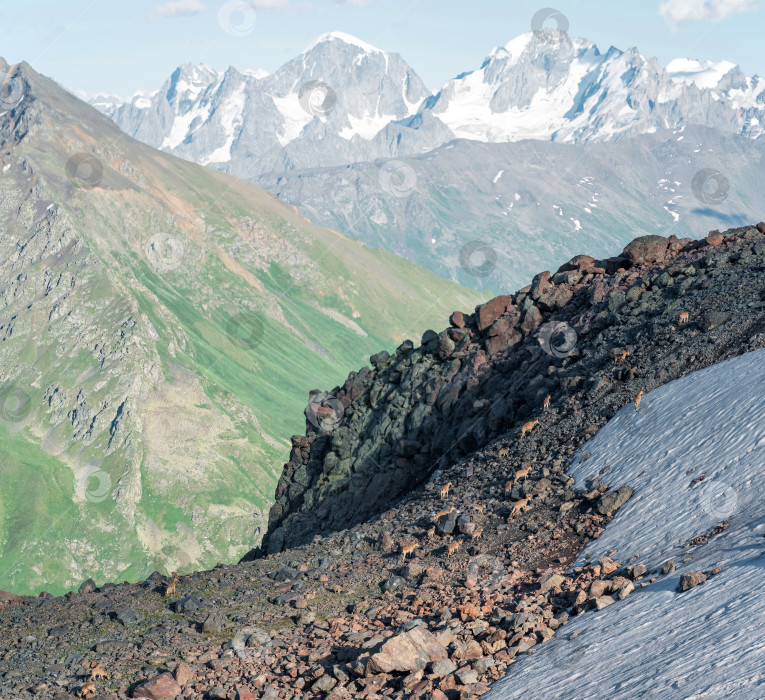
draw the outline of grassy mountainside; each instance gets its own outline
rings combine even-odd
[[[0,61],[6,88],[0,108],[0,322],[0,590],[62,592],[90,575],[99,581],[142,577],[154,568],[189,570],[237,558],[258,541],[289,444],[285,437],[304,430],[302,414],[309,388],[336,383],[370,354],[419,333],[454,308],[476,305],[482,298],[405,261],[312,225],[300,214],[254,186],[155,151],[125,136],[106,118],[24,64],[10,67]]]

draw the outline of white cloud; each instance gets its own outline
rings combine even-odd
[[[247,4],[251,6],[253,9],[260,10],[281,9],[288,8],[290,0],[250,0]]]
[[[703,20],[708,20],[716,22],[738,13],[748,12],[758,9],[760,5],[759,0],[662,0],[659,9],[659,14],[666,19],[669,23],[674,25]]]
[[[196,14],[205,10],[206,6],[199,0],[172,0],[163,4],[154,6],[150,16],[153,18],[164,18],[178,16],[187,16]]]

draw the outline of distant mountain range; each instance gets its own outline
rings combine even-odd
[[[116,122],[125,132],[157,148],[249,179],[265,173],[334,166],[383,158],[415,155],[460,137],[487,142],[509,142],[528,138],[570,143],[606,141],[698,123],[755,138],[762,134],[765,122],[765,79],[747,76],[732,62],[702,63],[685,59],[675,60],[666,68],[633,49],[624,52],[612,47],[603,54],[591,41],[565,36],[554,42],[529,32],[492,51],[479,68],[459,75],[433,94],[399,54],[387,53],[349,35],[335,32],[318,37],[304,52],[269,75],[230,68],[223,74],[201,65],[183,65],[153,94],[139,94],[127,101],[98,97],[91,102]]]
[[[539,269],[554,269],[584,249],[606,259],[637,235],[654,234],[696,237],[700,232],[743,225],[765,213],[765,139],[754,140],[706,127],[690,127],[622,139],[615,143],[562,144],[533,140],[496,145],[460,139],[424,154],[395,161],[403,186],[405,177],[416,184],[405,197],[392,196],[380,186],[380,169],[376,162],[288,173],[260,182],[283,200],[296,204],[314,222],[359,238],[374,247],[383,247],[465,285],[501,293],[523,287]]]
[[[12,67],[0,62],[0,311],[0,589],[62,592],[88,575],[102,581],[144,577],[154,569],[188,571],[239,557],[257,541],[294,433],[304,431],[303,411],[311,388],[337,381],[383,346],[390,350],[458,307],[473,308],[485,295],[459,288],[400,258],[315,226],[289,206],[251,184],[152,149],[125,135],[108,119],[23,63]]]
[[[100,98],[93,103],[130,135],[168,152],[254,181],[300,209],[315,222],[406,257],[460,283],[497,292],[526,284],[528,275],[543,267],[554,268],[585,248],[605,256],[619,251],[637,232],[691,235],[719,225],[734,226],[763,215],[765,196],[760,180],[762,150],[758,141],[765,125],[765,79],[747,76],[733,63],[676,59],[665,68],[633,49],[600,51],[592,42],[558,33],[529,33],[493,50],[478,69],[458,75],[433,95],[398,54],[389,54],[341,32],[323,35],[272,75],[241,73],[230,67],[224,74],[203,66],[182,66],[158,91],[126,101]],[[693,188],[723,186],[717,196],[699,198]],[[485,265],[470,256],[478,248],[491,258]]]

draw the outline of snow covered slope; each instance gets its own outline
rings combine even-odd
[[[575,458],[571,473],[583,489],[584,480],[610,467],[603,477],[612,487],[631,486],[635,493],[602,534],[583,551],[576,565],[583,565],[587,553],[594,560],[616,550],[615,560],[623,563],[635,555],[652,570],[673,558],[678,570],[603,610],[577,616],[533,654],[519,659],[511,673],[484,696],[493,700],[516,698],[764,698],[765,690],[765,627],[760,616],[765,602],[765,414],[765,351],[758,351],[712,366],[663,386],[645,395],[638,413],[631,404],[621,409]],[[717,566],[723,571],[684,594],[675,591],[681,572],[713,570]],[[683,547],[684,542],[707,533],[729,517],[729,529],[696,546]]]
[[[710,61],[702,62],[692,59],[678,58],[670,62],[666,68],[672,79],[689,84],[694,84],[700,88],[714,88],[719,84],[724,75],[736,67],[734,63],[727,61],[714,62]]]

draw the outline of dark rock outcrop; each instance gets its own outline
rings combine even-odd
[[[635,378],[637,370],[626,364],[614,366],[612,348],[630,348],[640,337],[677,325],[680,311],[689,310],[697,328],[707,331],[724,326],[730,315],[708,289],[726,265],[739,264],[746,275],[765,267],[765,236],[759,228],[747,227],[726,232],[722,247],[696,240],[646,235],[631,242],[620,255],[602,262],[581,254],[559,268],[555,274],[539,273],[528,287],[478,306],[472,314],[454,312],[450,329],[424,332],[419,348],[407,340],[392,353],[374,355],[371,366],[351,373],[345,383],[329,392],[313,392],[306,412],[307,434],[292,437],[292,451],[279,482],[267,532],[260,549],[247,556],[277,551],[309,541],[317,534],[343,529],[384,511],[413,488],[427,481],[437,469],[442,469],[538,414],[547,395],[560,406],[576,397],[617,392],[624,382]],[[612,511],[630,496],[626,491],[604,497],[600,510]],[[656,377],[656,385],[667,379],[667,373]]]

